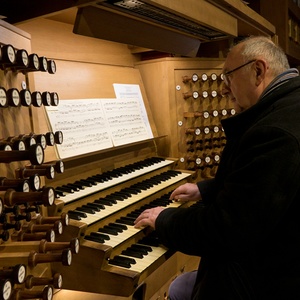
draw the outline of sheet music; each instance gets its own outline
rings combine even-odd
[[[103,99],[102,102],[104,111],[109,127],[114,146],[118,146],[147,139],[151,138],[148,133],[141,111],[139,99]]]
[[[64,100],[60,101],[58,106],[52,106],[46,107],[48,115],[53,131],[62,131],[64,138],[62,145],[57,145],[57,148],[60,158],[65,158],[83,154],[95,151],[112,147],[113,145],[106,118],[105,117],[102,106],[101,99],[84,99],[80,100]]]
[[[140,104],[141,114],[146,125],[147,130],[150,138],[151,137],[152,139],[153,135],[152,130],[149,122],[147,113],[145,108],[143,99],[139,84],[120,84],[114,83],[113,85],[117,99],[138,99]]]
[[[65,158],[88,153],[126,144],[148,139],[153,137],[152,131],[150,135],[147,128],[148,124],[145,121],[139,99],[70,99],[60,101],[58,106],[47,106],[46,109],[53,132],[58,131],[63,132],[64,139],[62,144],[57,146],[58,153],[61,159]]]

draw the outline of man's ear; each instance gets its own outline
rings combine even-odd
[[[257,86],[264,80],[266,76],[267,68],[268,68],[266,62],[263,60],[257,60],[255,63],[256,78],[256,82]]]

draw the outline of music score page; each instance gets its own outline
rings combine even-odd
[[[46,107],[47,114],[53,131],[62,131],[64,138],[63,143],[57,146],[57,151],[61,159],[65,158],[88,153],[126,144],[145,140],[153,137],[152,132],[149,133],[148,125],[148,118],[145,119],[144,110],[139,99],[117,99],[79,99],[61,100],[58,106],[52,106]]]

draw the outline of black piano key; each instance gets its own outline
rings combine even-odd
[[[116,201],[114,202],[117,203],[117,201],[121,201],[125,200],[121,197],[116,195],[108,194],[110,195],[106,195],[105,198],[108,199]]]
[[[141,252],[134,250],[130,249],[125,249],[127,250],[123,250],[121,253],[124,255],[125,255],[133,257],[140,258],[142,259],[144,256]]]
[[[103,198],[100,198],[96,200],[93,202],[98,203],[104,205],[111,206],[114,204],[109,200],[107,200]]]
[[[130,266],[132,265],[128,262],[115,260],[116,259],[110,259],[108,263],[114,265],[123,267],[128,268],[132,267]]]
[[[114,229],[110,228],[106,228],[102,227],[104,228],[100,228],[99,227],[98,232],[105,233],[113,235],[116,235],[114,236],[118,235],[118,231]]]
[[[97,182],[95,180],[89,179],[83,179],[79,180],[79,181],[85,184],[90,184],[91,186],[96,185],[97,185]]]
[[[92,209],[88,207],[80,206],[82,207],[77,207],[76,210],[77,211],[83,212],[91,214],[95,214],[95,211]]]
[[[125,167],[120,167],[118,168],[117,168],[113,170],[114,172],[115,173],[119,176],[124,176],[122,175],[126,174],[127,171]]]
[[[103,183],[104,182],[103,178],[96,176],[90,176],[85,179],[87,182],[91,182],[94,186],[95,185],[99,183]]]
[[[172,178],[169,176],[163,175],[159,175],[154,178],[155,179],[156,179],[160,181],[167,181],[165,180]]]
[[[142,206],[141,208],[137,209],[136,208],[133,212],[139,213],[140,214],[145,210]]]
[[[123,256],[116,255],[113,259],[118,261],[122,261],[127,262],[131,264],[136,264],[136,260],[135,259]]]
[[[92,187],[92,184],[89,182],[82,180],[77,180],[79,181],[75,181],[74,184],[80,184],[87,187]]]
[[[110,195],[115,195],[120,197],[124,199],[126,199],[130,197],[124,193],[119,192],[115,192]]]
[[[130,248],[142,250],[148,253],[148,252],[152,252],[153,251],[151,247],[149,246],[137,244],[134,244],[130,246],[132,247]]]
[[[74,189],[73,189],[69,187],[68,187],[58,186],[60,187],[56,187],[55,190],[58,191],[70,193],[74,193]]]
[[[152,188],[154,185],[151,183],[145,180],[146,181],[142,182],[142,184],[147,186],[148,188]]]
[[[83,207],[87,207],[93,209],[95,211],[99,212],[100,210],[100,208],[95,205],[92,204],[92,203],[88,203]]]
[[[99,179],[99,182],[103,182],[106,181],[105,178],[106,177],[102,174],[97,174],[90,176],[91,178],[96,179],[97,179],[97,182]]]
[[[148,254],[148,251],[144,250],[146,249],[141,249],[135,248],[131,246],[131,247],[126,248],[129,250],[138,252],[142,254],[143,256]]]
[[[150,203],[153,204],[155,206],[167,206],[173,201],[168,200],[170,201],[165,201],[157,199],[158,200],[154,200],[154,201]]]
[[[134,226],[134,220],[131,218],[122,217],[118,219],[115,221],[118,223],[129,225],[132,226]]]
[[[83,180],[86,182],[88,182],[92,184],[93,185],[97,185],[98,183],[96,180],[90,177],[87,178]]]
[[[122,230],[126,230],[129,228],[127,226],[123,224],[113,223],[109,223],[109,226],[121,229]]]
[[[65,184],[67,185],[62,185],[63,188],[67,188],[73,190],[74,192],[79,191],[79,188],[78,187],[71,184]]]
[[[80,221],[82,218],[77,214],[69,214],[69,218],[75,220]]]
[[[97,207],[101,210],[105,209],[105,206],[103,204],[92,202],[93,203],[89,202],[86,204],[89,205]]]
[[[170,170],[170,172],[176,175],[182,174],[182,172],[178,170]]]
[[[123,189],[120,191],[115,193],[121,193],[119,194],[124,195],[130,198],[131,196],[132,198],[132,194],[131,193],[126,191]]]
[[[110,240],[110,239],[109,235],[97,232],[92,232],[91,231],[90,236],[94,236],[100,238],[104,240]]]
[[[104,227],[108,226],[107,227],[115,230],[120,233],[124,231],[124,229],[119,226],[117,226],[113,223],[109,223],[109,224],[104,226]]]
[[[105,242],[104,239],[103,239],[100,237],[99,237],[88,235],[87,234],[84,238],[84,239],[100,243],[104,244],[103,243]]]
[[[118,173],[113,171],[112,169],[111,171],[107,171],[106,174],[107,175],[112,178],[118,178],[119,176],[119,174]]]
[[[154,185],[157,185],[161,183],[161,180],[160,180],[156,178],[149,178],[148,181]]]
[[[144,186],[146,185],[139,184],[135,184],[133,185],[129,188],[133,188],[139,190],[147,190],[148,188]]]
[[[137,242],[140,244],[143,244],[151,246],[158,247],[160,244],[158,238],[154,236],[149,235],[147,236],[146,236]]]
[[[55,188],[55,192],[56,196],[62,197],[66,196],[66,193],[62,191],[60,191],[56,189]]]
[[[81,184],[77,184],[71,183],[73,184],[68,184],[68,186],[80,189],[82,190],[86,188]]]
[[[137,194],[141,192],[141,190],[131,188],[127,187],[129,188],[124,188],[123,191],[129,192],[129,193],[137,195]]]
[[[121,167],[117,169],[123,174],[128,174],[132,172],[132,168],[131,168],[127,166],[123,166],[125,167]]]
[[[82,218],[87,218],[87,217],[86,213],[77,211],[73,211],[69,210],[68,213],[69,216],[76,215]]]
[[[110,201],[112,204],[116,204],[117,202],[116,198],[115,200],[114,197],[110,197],[110,195],[106,195],[103,199]]]
[[[164,160],[164,158],[158,157],[152,157],[148,159],[151,161],[154,165],[154,163],[158,163]]]
[[[101,176],[103,180],[107,182],[108,181],[112,180],[114,178],[108,174],[104,173],[101,175]]]
[[[126,216],[131,218],[135,218],[135,219],[141,214],[137,212],[130,212],[132,213],[128,213]]]

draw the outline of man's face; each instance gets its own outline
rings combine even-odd
[[[224,64],[223,73],[225,77],[224,85],[222,90],[222,94],[227,96],[232,102],[235,109],[237,113],[241,112],[251,107],[257,102],[258,98],[255,93],[256,89],[255,78],[255,66],[256,60],[244,61],[240,54],[241,44],[234,47],[229,54]]]

